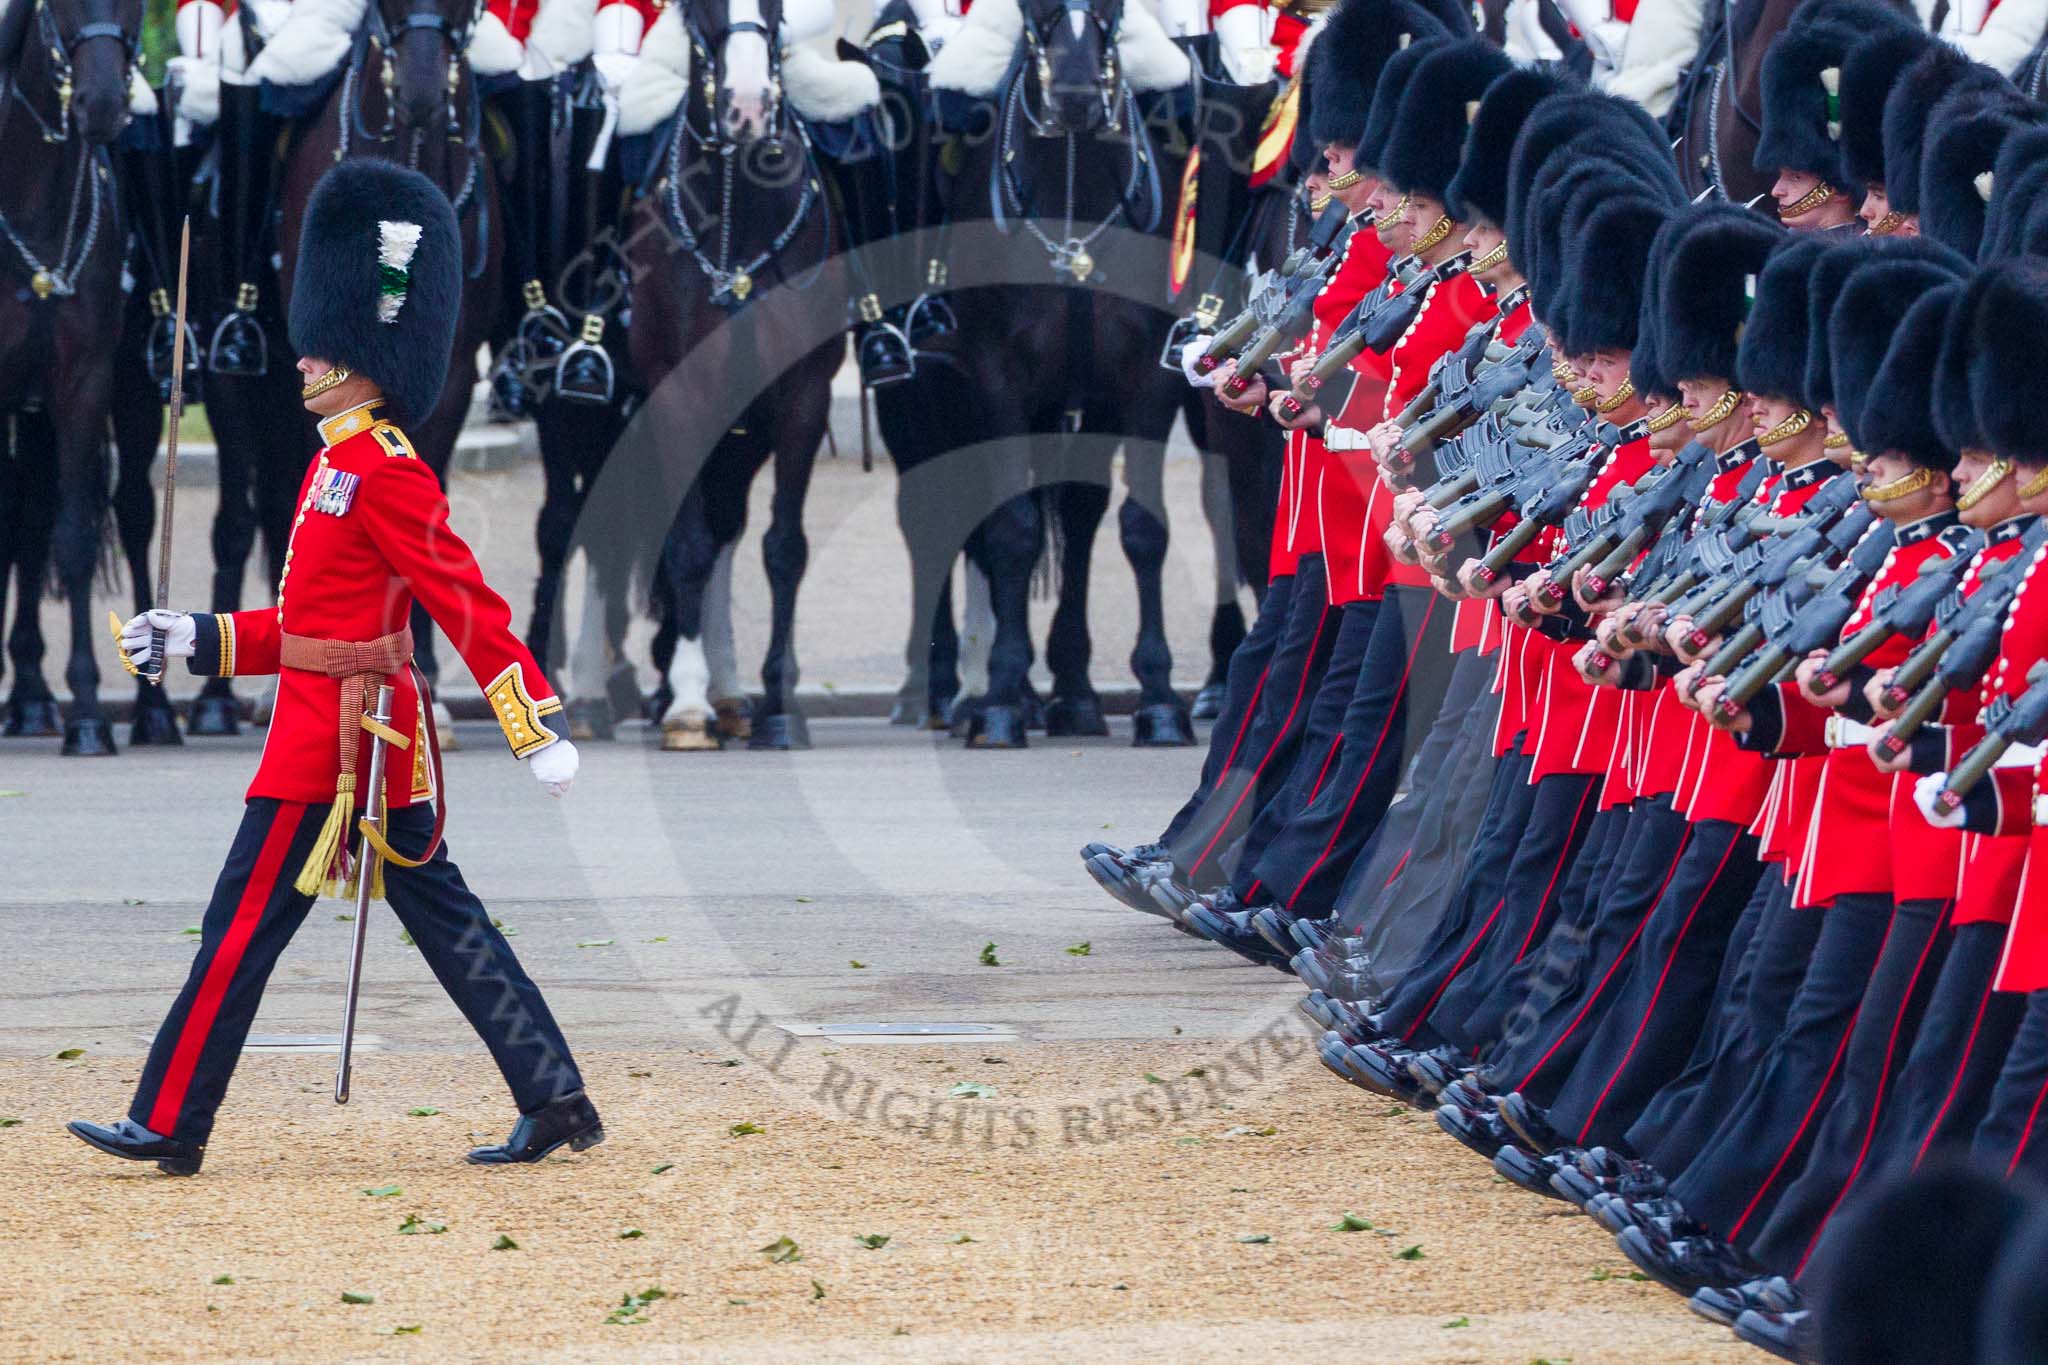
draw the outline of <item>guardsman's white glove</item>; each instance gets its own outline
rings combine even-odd
[[[561,737],[532,753],[526,760],[535,779],[544,785],[550,794],[558,798],[564,795],[571,785],[579,768],[579,755],[573,743],[565,737]]]
[[[151,664],[152,630],[159,630],[165,633],[164,651],[166,659],[192,656],[196,648],[196,628],[192,617],[183,613],[159,609],[153,609],[129,619],[121,629],[120,648],[134,670],[144,670]]]
[[[1181,354],[1181,364],[1184,376],[1190,385],[1197,388],[1213,388],[1215,382],[1211,375],[1200,372],[1196,367],[1213,342],[1213,336],[1205,333],[1197,335],[1184,344]]]
[[[1959,805],[1952,811],[1936,806],[1936,799],[1944,791],[1947,775],[1944,771],[1922,775],[1914,786],[1914,801],[1924,818],[1934,827],[1944,829],[1962,828],[1965,818],[1965,808]]]

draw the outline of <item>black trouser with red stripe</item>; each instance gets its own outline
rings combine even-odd
[[[2010,1174],[2026,1169],[2037,1177],[2048,1175],[2048,989],[2028,993],[2024,1013],[2015,1033],[1984,1118],[1977,1129],[1972,1148],[1974,1159],[1990,1168]]]
[[[1780,1199],[1804,1168],[1826,1114],[1840,1090],[1849,1041],[1893,919],[1891,898],[1880,894],[1843,894],[1824,909],[1793,910],[1791,914],[1817,916],[1821,929],[1780,1033],[1705,1147],[1670,1187],[1690,1215],[1726,1241],[1746,1246],[1756,1238]]]
[[[1252,627],[1233,652],[1228,663],[1223,705],[1212,727],[1209,744],[1195,790],[1170,821],[1158,841],[1170,844],[1209,798],[1224,771],[1231,766],[1242,746],[1269,677],[1271,665],[1290,616],[1296,576],[1291,574],[1269,580]]]
[[[1472,1054],[1498,1037],[1495,1027],[1506,1016],[1495,1008],[1506,980],[1545,941],[1565,904],[1570,870],[1584,846],[1597,815],[1599,778],[1583,774],[1555,773],[1535,783],[1535,802],[1509,870],[1496,923],[1470,964],[1447,988],[1430,1017],[1430,1027],[1443,1039]]]
[[[293,887],[330,807],[256,798],[250,800],[204,917],[201,944],[185,985],[153,1043],[128,1116],[156,1133],[204,1145],[272,970],[314,902]],[[390,906],[451,998],[486,1043],[523,1113],[580,1090],[584,1084],[559,1028],[538,990],[442,845],[432,860],[418,868],[387,867],[383,876]],[[390,811],[388,838],[401,855],[417,856],[432,838],[433,807],[420,804]]]
[[[1786,1190],[1750,1248],[1755,1258],[1783,1275],[1802,1275],[1822,1226],[1864,1177],[1883,1161],[1875,1145],[1896,1077],[1909,1055],[1949,946],[1948,918],[1952,900],[1911,900],[1897,904],[1845,1050],[1837,1089],[1799,1176]]]
[[[1691,826],[1671,809],[1667,797],[1642,798],[1633,806],[1599,885],[1590,890],[1590,916],[1555,929],[1537,952],[1524,958],[1514,977],[1515,1010],[1500,1046],[1488,1056],[1482,1079],[1501,1093],[1519,1092],[1539,1106],[1548,1105],[1572,1070],[1616,995],[1650,912],[1670,881],[1690,839]]]
[[[1756,858],[1757,840],[1734,822],[1707,819],[1696,823],[1673,876],[1648,917],[1619,990],[1549,1108],[1549,1123],[1578,1147],[1615,1144],[1651,1097],[1682,1070],[1715,1004],[1714,988],[1725,964],[1732,930],[1742,915],[1762,869]]]
[[[1454,608],[1429,589],[1391,586],[1377,608],[1372,631],[1351,692],[1340,714],[1341,742],[1335,765],[1320,783],[1316,796],[1267,843],[1252,867],[1250,889],[1303,917],[1320,918],[1333,913],[1351,867],[1365,855],[1398,788],[1405,755],[1419,747],[1435,719],[1447,689],[1454,660],[1449,647]]]
[[[1326,579],[1320,554],[1302,557],[1295,575],[1288,615],[1252,710],[1252,716],[1206,796],[1182,810],[1161,840],[1169,845],[1178,876],[1198,887],[1214,886],[1222,880],[1221,856],[1248,826],[1254,814],[1288,776],[1305,727],[1308,710],[1335,636],[1334,608],[1328,604]]]
[[[1338,769],[1339,756],[1349,740],[1344,728],[1347,707],[1360,682],[1381,612],[1379,603],[1359,601],[1333,607],[1334,637],[1316,684],[1289,772],[1279,787],[1260,807],[1238,844],[1222,859],[1235,889],[1248,904],[1262,904],[1271,899],[1251,872],[1266,847],[1308,808]]]

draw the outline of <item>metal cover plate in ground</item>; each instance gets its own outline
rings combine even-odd
[[[338,1054],[341,1042],[340,1035],[282,1034],[249,1035],[244,1044],[243,1051],[270,1052],[302,1052]],[[360,1033],[355,1036],[354,1047],[356,1051],[363,1052],[381,1050],[384,1041],[377,1037]]]
[[[843,1043],[918,1043],[1015,1041],[1016,1029],[1005,1025],[949,1021],[897,1022],[857,1022],[835,1023],[784,1022],[777,1026],[793,1036],[826,1038]]]

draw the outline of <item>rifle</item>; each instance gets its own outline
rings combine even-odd
[[[2028,688],[2016,698],[2000,697],[1985,708],[1981,718],[1987,731],[1948,775],[1936,800],[1948,812],[1957,809],[1971,790],[1996,767],[2010,748],[2016,745],[2037,745],[2048,738],[2048,661],[2036,662],[2027,673]]]
[[[2002,607],[1996,614],[1965,613],[1971,617],[1967,626],[1934,656],[1933,675],[1925,680],[1893,721],[1889,732],[1878,741],[1894,756],[1903,753],[1921,726],[1936,715],[1950,691],[1976,684],[1998,655],[2004,624]],[[1974,603],[1986,594],[1981,590],[1969,600]]]
[[[1936,608],[1933,630],[1896,669],[1883,697],[1889,708],[1902,707],[1932,677],[1945,652],[1982,619],[1991,618],[2002,630],[2005,612],[2025,577],[2023,572],[2013,572],[2011,566],[2021,560],[2031,561],[2032,554],[2048,541],[2048,525],[2036,525],[2022,537],[2020,550],[2012,557],[1981,567],[1978,587],[1968,598],[1948,597]]]
[[[1312,226],[1307,244],[1291,253],[1275,276],[1270,288],[1281,290],[1288,301],[1282,308],[1292,307],[1302,289],[1313,281],[1317,290],[1341,254],[1336,249],[1349,223],[1349,212],[1339,201],[1328,204]],[[1194,366],[1198,374],[1210,374],[1247,344],[1261,327],[1261,307],[1267,291],[1256,291],[1251,302],[1213,335],[1209,346]]]
[[[1673,605],[1673,616],[1691,616],[1696,624],[1686,643],[1695,652],[1704,649],[1758,592],[1782,585],[1796,566],[1803,572],[1811,565],[1801,563],[1831,547],[1844,552],[1876,519],[1866,505],[1856,512],[1850,504],[1862,504],[1854,476],[1843,473],[1821,487],[1797,516],[1786,518],[1760,517],[1751,523],[1752,530],[1776,534],[1777,540],[1767,547],[1753,543],[1742,548],[1731,571]]]
[[[1918,578],[1912,585],[1892,585],[1873,602],[1872,620],[1852,637],[1836,645],[1808,685],[1809,694],[1818,697],[1832,689],[1843,677],[1893,636],[1921,637],[1927,631],[1940,604],[1956,589],[1981,544],[1943,559],[1929,559],[1921,564]]]
[[[1766,601],[1758,617],[1766,641],[1740,673],[1732,676],[1720,702],[1721,714],[1731,717],[1787,667],[1813,651],[1838,643],[1867,583],[1879,572],[1896,543],[1896,535],[1889,526],[1858,541],[1843,564],[1803,602],[1797,604],[1785,593]]]

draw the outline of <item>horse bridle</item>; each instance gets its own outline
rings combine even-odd
[[[1040,108],[1033,112],[1026,101],[1025,115],[1036,136],[1062,135],[1046,115],[1046,105],[1053,81],[1048,45],[1048,28],[1071,15],[1080,14],[1095,28],[1103,53],[1098,78],[1098,91],[1105,117],[1105,130],[1113,133],[1121,130],[1121,92],[1123,84],[1118,44],[1124,0],[1111,0],[1106,13],[1098,13],[1090,0],[1061,0],[1059,11],[1042,25],[1031,13],[1024,14],[1023,35],[1027,56],[1038,84]]]
[[[705,134],[689,123],[687,104],[679,117],[700,147],[715,147],[723,154],[730,154],[731,144],[717,118],[717,93],[723,74],[724,44],[736,33],[753,33],[761,37],[768,54],[768,103],[764,143],[781,145],[784,103],[782,55],[776,39],[776,25],[755,20],[729,21],[715,44],[689,4],[683,4],[682,21],[691,44],[693,60],[702,71],[699,88],[712,129]],[[761,8],[765,17],[769,12],[765,4]]]
[[[418,30],[436,34],[449,58],[447,84],[449,135],[452,140],[465,140],[469,132],[455,107],[460,60],[485,7],[484,0],[472,0],[469,17],[455,25],[443,14],[431,8],[408,8],[396,27],[390,23],[379,0],[369,0],[365,18],[368,40],[376,44],[383,56],[382,77],[387,101],[386,124],[379,134],[373,134],[359,123],[361,111],[357,110],[358,130],[364,137],[387,142],[396,134],[392,95],[395,79],[393,62],[397,45],[405,36]]]
[[[140,33],[130,34],[118,19],[94,17],[67,36],[63,34],[48,0],[38,0],[36,10],[39,40],[48,53],[59,104],[56,126],[52,128],[15,88],[17,99],[36,121],[46,142],[61,143],[70,140],[69,109],[74,94],[73,67],[75,50],[86,41],[109,37],[122,44],[124,80],[139,61]],[[88,0],[86,8],[90,15],[114,10],[113,0]],[[123,98],[128,94],[124,83]]]

